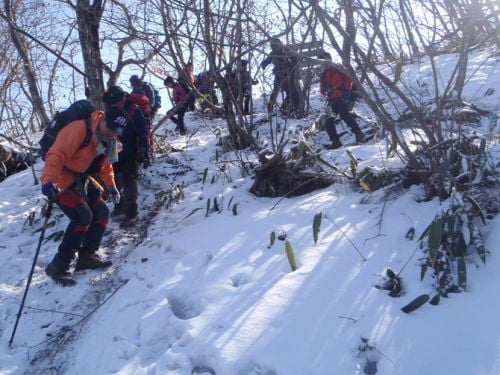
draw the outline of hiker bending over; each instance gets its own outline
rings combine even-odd
[[[127,93],[119,86],[112,86],[103,96],[103,101],[108,108],[119,108],[125,110],[128,115],[128,121],[123,133],[119,138],[122,145],[122,149],[118,155],[118,161],[113,164],[116,186],[120,193],[121,197],[120,201],[115,205],[112,215],[117,216],[125,215],[125,216],[119,227],[127,228],[135,224],[138,216],[138,207],[137,203],[138,193],[138,189],[137,182],[139,173],[138,169],[141,162],[146,169],[150,162],[148,153],[149,141],[147,125],[143,112],[137,105],[127,100]]]
[[[45,270],[46,274],[55,281],[65,286],[70,286],[76,283],[69,271],[71,262],[77,251],[78,255],[75,270],[103,268],[111,265],[111,261],[104,261],[96,254],[109,220],[109,210],[101,197],[104,189],[113,201],[118,202],[120,195],[115,186],[112,164],[117,158],[116,136],[122,135],[127,122],[127,114],[119,108],[112,108],[105,112],[95,110],[88,119],[73,121],[61,129],[47,154],[41,178],[42,184],[42,193],[55,203],[70,220],[56,254]],[[105,186],[101,186],[94,177],[100,178]]]
[[[182,135],[186,135],[186,128],[184,122],[184,116],[187,109],[187,93],[183,85],[179,82],[175,82],[171,76],[167,76],[164,81],[164,85],[168,88],[173,89],[172,99],[176,107],[180,105],[178,109],[172,114],[171,119],[176,125],[176,130]]]
[[[342,120],[349,126],[354,134],[357,143],[363,141],[365,137],[358,125],[354,117],[349,111],[349,107],[354,98],[353,87],[353,82],[343,67],[332,65],[330,53],[324,52],[317,57],[328,61],[323,64],[324,70],[320,77],[320,91],[322,95],[326,96],[327,100],[327,113],[330,112],[325,124],[327,132],[332,142],[331,148],[335,149],[342,146],[340,139],[335,126],[335,118],[332,113],[339,115]]]

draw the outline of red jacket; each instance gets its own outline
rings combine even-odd
[[[87,128],[84,120],[73,121],[62,129],[59,133],[54,143],[49,150],[46,156],[46,161],[42,173],[41,180],[43,184],[51,182],[56,184],[62,191],[67,188],[75,181],[75,175],[64,168],[64,166],[75,172],[82,173],[88,168],[97,155],[97,147],[98,141],[95,132],[105,112],[97,111],[92,113],[91,117],[93,134],[90,142],[88,146],[80,148],[87,132]],[[107,187],[115,187],[113,169],[108,159],[105,158],[100,171],[99,176]]]
[[[343,92],[347,91],[351,92],[353,87],[353,83],[351,79],[347,75],[342,73],[338,70],[333,67],[329,67],[322,72],[320,79],[320,90],[321,94],[327,96],[328,100],[333,100],[337,99],[342,96]]]
[[[176,82],[175,84],[174,82],[173,93],[172,98],[175,104],[179,104],[180,101],[187,95],[186,91],[182,85],[181,83]]]

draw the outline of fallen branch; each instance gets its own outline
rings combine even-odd
[[[360,255],[364,262],[368,261],[359,249],[340,227],[327,215],[325,214],[324,216],[334,224],[334,225],[347,240],[348,240],[358,253]]]

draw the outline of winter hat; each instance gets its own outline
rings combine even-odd
[[[274,49],[281,49],[283,46],[283,44],[280,39],[276,38],[272,38],[270,42],[271,48]]]
[[[103,96],[103,102],[108,105],[112,105],[117,103],[121,101],[128,94],[119,86],[112,86],[106,91],[105,92]]]
[[[106,112],[105,116],[106,124],[107,128],[121,135],[128,122],[128,113],[123,110],[117,107],[110,107]]]
[[[132,75],[129,80],[132,86],[136,85],[136,84],[140,83],[141,80],[140,79],[137,75]]]
[[[317,56],[320,59],[328,60],[331,61],[332,59],[331,55],[329,55],[331,54],[325,51],[320,52]]]
[[[164,81],[164,84],[165,86],[171,83],[174,83],[174,79],[170,76],[167,76]]]

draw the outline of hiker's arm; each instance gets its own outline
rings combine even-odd
[[[107,188],[116,188],[115,182],[114,179],[114,173],[112,165],[106,157],[104,160],[99,174]]]
[[[69,124],[60,131],[54,143],[47,153],[44,167],[41,178],[42,183],[55,182],[59,180],[64,166],[73,156],[77,152],[85,138],[86,134],[86,126],[84,120],[80,120]]]

